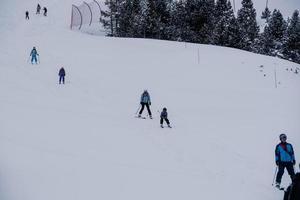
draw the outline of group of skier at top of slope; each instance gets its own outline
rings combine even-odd
[[[38,5],[37,3],[36,14],[40,14],[41,7],[39,3]],[[47,11],[48,11],[46,7],[43,7],[43,15],[46,16],[47,16]],[[28,20],[29,20],[29,11],[26,11],[25,14],[25,19]]]
[[[300,173],[299,171],[296,175],[294,170],[294,166],[296,163],[293,147],[290,143],[287,143],[287,138],[286,134],[280,134],[279,139],[280,139],[280,143],[276,145],[275,152],[275,162],[277,166],[276,169],[275,173],[276,177],[276,181],[275,186],[279,189],[283,190],[285,189],[280,187],[282,177],[284,173],[285,168],[287,169],[288,173],[289,174],[292,181],[292,182],[289,187],[285,190],[284,196],[284,200],[300,200]],[[300,169],[300,164],[299,167]]]
[[[138,110],[140,110],[138,116],[138,118],[141,118],[145,119],[145,117],[142,117],[142,113],[145,107],[146,107],[149,115],[149,118],[152,119],[152,114],[150,108],[151,103],[151,99],[149,94],[147,90],[144,90],[144,91],[141,96],[140,101],[140,105],[141,105]],[[164,128],[163,124],[164,120],[166,122],[168,127],[171,128],[171,126],[168,118],[167,107],[166,109],[165,106],[160,114],[160,124],[161,128]],[[36,47],[33,47],[30,54],[31,58],[31,64],[38,64],[38,61],[37,56],[39,56],[38,51],[37,53]],[[62,67],[61,67],[58,74],[59,76],[59,84],[63,83],[64,85],[65,83],[65,79],[66,73],[64,68]]]

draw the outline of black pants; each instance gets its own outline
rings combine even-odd
[[[166,118],[161,118],[160,121],[161,126],[162,125],[164,120],[165,120],[168,125],[170,124],[169,120]]]
[[[143,111],[145,106],[147,107],[148,114],[151,116],[152,115],[151,112],[150,108],[148,103],[141,103],[142,108],[141,109],[139,113],[141,115]]]
[[[279,162],[278,169],[277,178],[276,176],[276,181],[277,183],[281,183],[281,180],[284,173],[284,169],[286,168],[292,180],[293,180],[293,179],[295,175],[294,169],[293,167],[293,163],[291,162]]]
[[[59,80],[59,84],[61,84],[62,81],[64,85],[65,82],[65,80],[64,76],[60,76]]]

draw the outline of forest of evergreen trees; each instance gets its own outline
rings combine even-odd
[[[229,0],[192,0],[105,0],[108,10],[102,13],[105,17],[102,23],[107,30],[109,36],[119,37],[148,38],[177,41],[181,41],[206,44],[211,44],[236,48],[267,55],[280,57],[295,62],[300,63],[300,20],[299,11],[296,9],[291,17],[285,20],[280,11],[276,9],[272,12],[266,7],[261,17],[266,23],[264,30],[260,30],[256,18],[256,11],[251,0],[242,0],[242,6],[235,16],[232,6]]]

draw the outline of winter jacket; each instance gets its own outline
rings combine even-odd
[[[292,183],[287,189],[284,195],[284,200],[299,200],[300,198],[300,173],[297,173],[294,178]]]
[[[295,162],[295,160],[293,148],[291,144],[287,143],[280,143],[276,146],[275,151],[275,161],[278,162]]]
[[[59,71],[59,76],[65,76],[66,74],[64,68],[61,68]]]
[[[167,111],[162,111],[160,117],[164,119],[167,119],[168,118],[168,114]]]
[[[141,98],[140,102],[142,103],[151,104],[150,96],[148,92],[144,92],[141,96]]]
[[[40,54],[38,54],[36,49],[32,49],[31,54],[30,52],[30,56],[37,57],[35,56]]]

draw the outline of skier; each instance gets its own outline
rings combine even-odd
[[[40,14],[41,7],[40,4],[37,5],[36,14]]]
[[[61,84],[61,81],[64,85],[65,83],[65,76],[66,74],[64,68],[62,67],[59,71],[58,76],[59,74],[59,84]]]
[[[44,14],[44,16],[47,16],[47,8],[45,7],[43,8]]]
[[[37,51],[35,47],[32,48],[34,49],[32,49],[30,54],[31,58],[31,63],[32,65],[35,61],[35,64],[37,64],[37,56],[39,56],[39,53],[38,55]]]
[[[25,13],[25,19],[28,20],[29,20],[29,12],[27,10]]]
[[[294,154],[293,147],[291,144],[286,142],[287,138],[288,137],[284,134],[280,134],[280,136],[279,137],[281,142],[276,146],[275,151],[275,158],[276,164],[278,167],[278,172],[276,178],[276,187],[279,188],[280,188],[281,179],[283,174],[284,174],[284,169],[286,168],[292,180],[294,180],[293,179],[295,175],[294,169],[293,167],[295,164],[296,163]]]
[[[289,187],[287,189],[284,195],[284,200],[299,200],[300,198],[300,172],[298,172],[294,177],[293,181]],[[300,165],[299,163],[299,167],[300,169]]]
[[[147,107],[148,113],[151,120],[152,118],[152,116],[151,111],[149,106],[151,105],[150,95],[149,94],[147,90],[143,90],[145,91],[142,93],[140,102],[141,106],[142,106],[140,111],[138,117],[141,117],[141,115],[143,111],[145,106]]]
[[[168,127],[171,128],[170,123],[168,119],[168,117],[167,108],[163,108],[163,112],[162,110],[160,117],[160,122],[161,128],[165,128],[163,126],[163,121],[165,120],[167,124]]]

